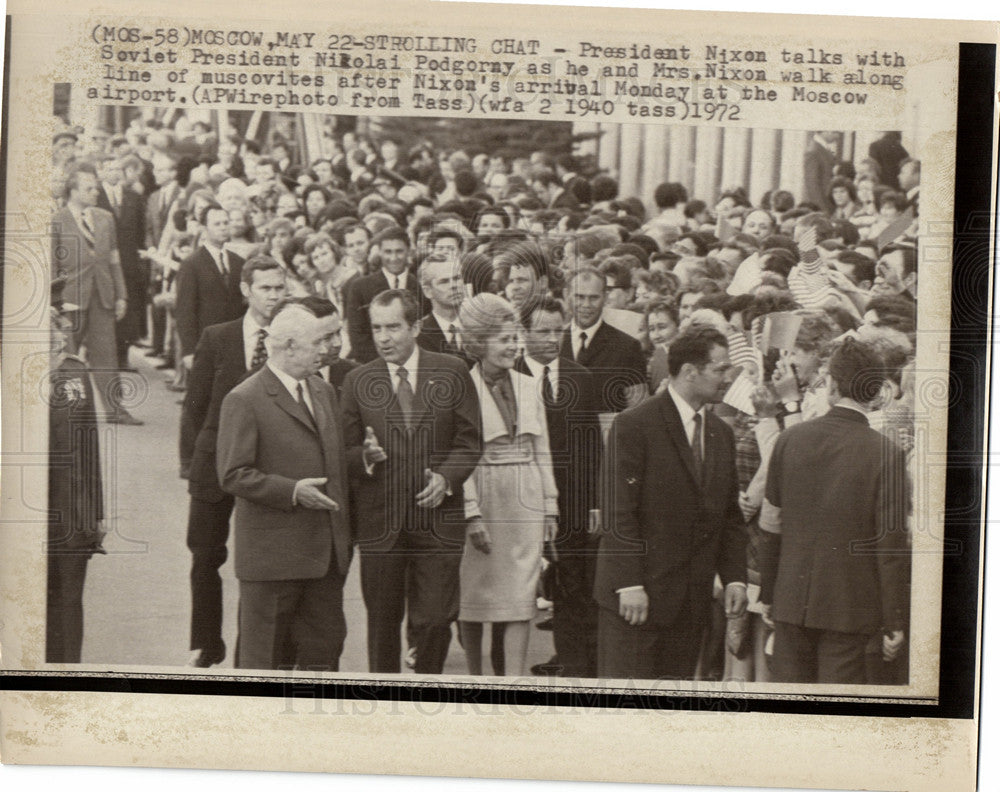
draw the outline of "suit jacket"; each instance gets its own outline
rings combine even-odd
[[[576,362],[588,369],[594,377],[594,385],[600,412],[619,412],[627,407],[627,391],[630,386],[646,383],[646,363],[639,342],[634,338],[603,321]],[[572,329],[568,328],[564,333],[560,357],[573,360],[573,345],[570,333]]]
[[[830,182],[833,175],[833,169],[837,162],[837,157],[813,139],[807,148],[804,158],[804,191],[803,200],[818,205],[820,209],[828,212],[832,210],[833,206],[827,194]]]
[[[545,411],[554,476],[558,493],[559,523],[557,542],[559,549],[579,548],[588,545],[588,523],[590,510],[598,508],[599,470],[603,439],[598,418],[598,407],[591,374],[582,366],[569,359],[559,358],[558,382],[553,404],[546,405]],[[515,363],[515,370],[530,377],[533,373],[522,356]]]
[[[648,624],[670,625],[679,615],[682,607],[690,607],[696,619],[706,624],[716,572],[724,584],[746,580],[746,535],[738,501],[739,492],[733,431],[719,418],[708,411],[704,424],[704,470],[700,481],[695,473],[693,453],[679,413],[668,391],[616,416],[611,428],[603,466],[603,491],[608,500],[601,511],[606,522],[598,556],[594,595],[599,604],[618,613],[618,589],[643,585],[649,598]]]
[[[478,463],[481,453],[481,419],[478,400],[468,368],[457,357],[421,350],[414,390],[414,417],[412,428],[406,428],[386,363],[380,358],[349,371],[343,386],[343,416],[356,524],[355,537],[368,550],[391,550],[401,530],[432,530],[439,540],[463,544],[465,535],[463,485]],[[443,475],[452,493],[434,510],[416,507],[414,496],[426,486],[425,472],[427,468]],[[389,459],[374,466],[371,476],[366,472],[362,455],[366,427],[372,428]]]
[[[170,221],[169,213],[172,205],[180,193],[180,189],[176,183],[172,181],[150,193],[146,206],[145,215],[145,247],[158,247],[165,227]]]
[[[181,264],[177,276],[175,317],[183,355],[193,354],[202,333],[208,326],[236,319],[244,314],[245,306],[239,285],[243,260],[227,249],[222,252],[227,258],[229,271],[228,280],[224,278],[212,255],[202,246]]]
[[[827,414],[789,428],[779,436],[770,459],[765,498],[781,510],[780,552],[775,563],[761,554],[762,601],[773,602],[772,618],[792,624],[838,632],[874,634],[882,630],[900,630],[907,623],[910,559],[905,522],[909,503],[905,456],[888,438],[868,426],[867,418],[855,410],[834,406]],[[773,545],[765,543],[762,553]]]
[[[245,363],[243,328],[243,317],[232,321],[207,327],[202,334],[195,352],[193,366],[189,373],[184,402],[185,419],[189,421],[196,438],[190,469],[188,490],[190,495],[204,501],[217,502],[227,496],[220,487],[216,466],[216,444],[222,403],[225,397],[248,373]]]
[[[448,343],[446,335],[435,318],[433,313],[428,313],[421,321],[421,330],[416,342],[424,349],[433,352],[453,355],[463,360],[471,370],[476,361],[466,353],[464,349],[460,349]]]
[[[67,206],[56,212],[52,219],[51,232],[53,278],[65,277],[63,296],[65,302],[75,304],[82,312],[87,309],[92,298],[97,298],[104,309],[113,310],[116,299],[127,299],[125,281],[117,256],[117,234],[112,213],[96,207],[90,209],[93,226],[93,247],[86,241],[82,230]]]
[[[358,365],[355,361],[347,359],[338,359],[334,364],[329,367],[329,376],[327,380],[334,388],[340,402],[344,381],[347,374]]]
[[[368,308],[373,298],[381,292],[389,289],[390,285],[382,269],[371,274],[351,281],[347,290],[345,314],[350,344],[352,358],[360,363],[366,363],[375,359],[377,354],[372,337]],[[407,289],[420,299],[420,292],[415,276],[411,271],[407,276]]]
[[[340,572],[346,575],[351,555],[351,544],[346,467],[337,400],[332,387],[314,375],[306,380],[315,413],[315,424],[267,365],[232,389],[222,402],[217,447],[217,469],[222,489],[235,497],[235,570],[237,578],[244,581],[269,581],[319,578],[327,574],[333,550]],[[326,476],[325,494],[340,506],[339,511],[310,509],[293,504],[292,497],[297,480]]]

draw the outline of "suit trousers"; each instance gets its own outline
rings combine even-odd
[[[428,532],[402,531],[393,549],[377,552],[361,549],[361,586],[367,611],[369,670],[373,673],[398,673],[401,669],[401,627],[405,613],[410,627],[409,634],[415,643],[417,653],[415,672],[437,675],[442,672],[452,635],[451,623],[457,618],[459,603],[459,569],[462,553],[462,546],[445,544]]]
[[[90,551],[52,553],[48,557],[46,618],[46,663],[80,663],[83,633],[83,593],[87,564],[91,555]]]
[[[598,672],[601,679],[693,679],[700,650],[701,626],[695,622],[690,607],[685,604],[681,607],[678,617],[669,624],[646,624],[638,626],[629,625],[620,615],[605,608],[599,608],[598,641]]]
[[[121,408],[117,352],[116,325],[113,309],[104,308],[96,295],[92,295],[88,309],[66,312],[72,323],[72,335],[70,339],[70,352],[76,354],[82,347],[86,349],[86,360],[91,371],[95,389],[99,394],[105,409],[109,412],[115,412]]]
[[[864,684],[867,680],[865,650],[872,635],[848,633],[811,628],[776,621],[773,658],[774,678],[775,682],[810,683]]]
[[[558,573],[559,583],[554,590],[553,637],[559,664],[563,666],[561,676],[576,678],[594,678],[597,674],[597,653],[598,607],[592,597],[594,575],[593,571],[594,557],[582,549],[571,554],[567,553],[558,558]]]
[[[337,671],[346,635],[346,622],[343,610],[343,589],[345,578],[340,572],[333,555],[327,573],[322,578],[273,581],[240,581],[239,631],[236,667],[250,669]]]
[[[187,545],[192,554],[192,563],[190,575],[191,597],[191,621],[190,648],[213,651],[222,649],[223,592],[219,570],[227,558],[227,543],[234,500],[233,496],[227,495],[217,502],[210,502],[193,497],[190,501],[187,531]]]

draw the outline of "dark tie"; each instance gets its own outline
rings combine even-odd
[[[81,226],[85,240],[89,248],[93,249],[95,246],[95,239],[93,229],[88,220],[86,211],[81,211]]]
[[[410,427],[412,417],[414,394],[412,387],[408,379],[408,371],[403,367],[399,367],[397,373],[399,381],[397,392],[397,396],[403,415],[406,426]]]
[[[399,276],[394,274],[393,279],[393,285],[392,287],[394,290],[399,289]]]
[[[300,380],[297,384],[297,396],[300,404],[309,418],[313,428],[318,431],[318,429],[314,415],[310,409],[304,397],[303,383]]]
[[[258,330],[258,339],[253,352],[249,370],[254,371],[258,370],[267,361],[267,350],[265,344],[265,339],[267,335],[267,330],[262,328]]]
[[[460,343],[458,333],[458,328],[453,322],[449,327],[449,334],[450,336],[448,341],[449,345],[456,349],[460,349]]]
[[[226,262],[225,251],[220,249],[217,264],[224,279],[226,279],[229,273],[229,271]]]
[[[692,442],[692,450],[696,472],[700,483],[702,479],[703,469],[702,436],[702,417],[700,413],[695,413],[694,418],[694,423],[695,427]]]
[[[553,406],[555,402],[553,390],[550,377],[550,368],[546,365],[543,369],[542,389],[543,404],[547,407]]]
[[[579,351],[577,355],[577,360],[581,359],[586,351],[587,345],[587,335],[584,331],[579,334],[580,344]]]

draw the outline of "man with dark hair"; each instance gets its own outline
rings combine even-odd
[[[390,289],[400,289],[408,291],[415,295],[419,294],[419,287],[416,280],[408,270],[410,241],[405,231],[397,226],[390,226],[378,234],[371,243],[378,254],[380,269],[366,276],[353,280],[349,285],[345,301],[345,319],[347,324],[352,358],[361,364],[375,359],[377,355],[371,335],[368,307],[375,295]]]
[[[432,253],[445,256],[457,261],[462,252],[464,240],[460,232],[450,228],[439,228],[434,230],[428,235],[426,244]]]
[[[890,245],[883,250],[875,268],[875,276],[871,291],[872,296],[891,296],[896,295],[916,302],[917,288],[917,261],[916,250],[912,247],[900,245]]]
[[[881,356],[870,346],[849,337],[840,343],[829,361],[829,413],[788,429],[779,436],[770,459],[765,496],[759,522],[762,533],[760,560],[764,614],[775,623],[774,662],[775,682],[857,684],[877,682],[866,675],[865,650],[874,637],[880,636],[883,661],[892,662],[903,652],[907,619],[910,558],[906,526],[909,505],[904,452],[869,426],[866,416],[878,403],[887,372]]]
[[[615,413],[641,401],[645,394],[645,362],[639,343],[636,339],[604,322],[602,318],[606,300],[606,279],[597,269],[581,268],[574,273],[567,285],[567,292],[572,320],[563,335],[561,355],[574,360],[589,370],[594,377],[600,413]]]
[[[726,337],[712,327],[694,326],[671,341],[668,354],[669,384],[664,391],[614,418],[604,458],[604,528],[598,557],[594,594],[599,606],[599,675],[606,679],[693,678],[703,631],[709,624],[714,580],[717,573],[725,587],[726,615],[740,616],[746,608],[746,539],[739,504],[733,431],[705,406],[721,401],[731,382]]]
[[[833,168],[839,160],[838,150],[841,134],[835,131],[823,131],[815,134],[804,155],[804,193],[801,200],[816,206],[824,211],[830,211],[834,208],[829,197],[829,184],[833,177]]]
[[[481,453],[481,426],[478,399],[467,365],[455,357],[423,350],[416,344],[420,329],[420,303],[410,291],[386,290],[369,301],[370,327],[379,358],[348,372],[343,388],[343,417],[355,516],[355,539],[361,552],[361,585],[368,616],[369,670],[374,673],[399,673],[401,661],[401,624],[406,613],[416,642],[416,672],[437,674],[442,672],[451,638],[451,624],[458,615],[458,572],[465,536],[463,484],[477,464]]]
[[[216,444],[222,400],[248,373],[257,370],[266,360],[266,329],[286,290],[285,272],[278,262],[268,256],[257,256],[246,262],[241,270],[240,289],[249,306],[243,317],[204,328],[196,350],[185,396],[182,421],[186,421],[195,437],[188,484],[190,501],[186,543],[192,554],[190,581],[192,606],[190,648],[196,652],[190,663],[196,667],[208,667],[223,661],[226,649],[222,637],[222,585],[218,570],[226,560],[230,518],[233,510],[234,498],[220,488],[216,466]]]
[[[658,185],[654,192],[654,200],[660,213],[642,227],[642,233],[647,235],[656,240],[661,249],[666,249],[683,231],[687,225],[684,211],[688,196],[687,190],[682,184],[675,182],[665,182]]]
[[[544,298],[527,317],[525,338],[526,354],[515,362],[515,371],[535,378],[545,410],[559,510],[558,529],[554,545],[558,582],[554,589],[553,634],[557,660],[549,665],[562,677],[591,678],[597,675],[597,614],[592,595],[596,546],[588,528],[598,505],[598,477],[602,439],[593,377],[583,366],[559,354],[565,317],[562,305],[552,298]]]
[[[310,294],[297,302],[323,321],[323,350],[318,375],[333,386],[339,400],[341,396],[343,383],[347,373],[357,366],[356,362],[340,357],[342,346],[342,321],[336,307],[330,300]]]

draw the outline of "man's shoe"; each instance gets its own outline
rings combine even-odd
[[[111,414],[107,418],[107,423],[112,424],[139,426],[144,425],[144,421],[136,418],[127,411],[122,410]]]
[[[530,670],[533,675],[540,676],[557,676],[564,671],[564,666],[558,662],[558,656],[553,656],[549,661],[533,665]]]
[[[186,391],[186,386],[178,385],[173,382],[167,382],[165,386],[168,391],[175,392],[181,392],[181,393]]]
[[[196,651],[189,662],[189,667],[202,668],[207,668],[220,663],[224,660],[226,652],[225,644],[223,642],[221,646],[214,649],[200,649]]]
[[[155,349],[151,349],[144,353],[145,357],[164,357],[164,352],[161,348],[160,350]]]
[[[536,628],[543,631],[553,631],[553,618],[549,617],[539,621],[535,624]]]
[[[157,364],[154,368],[157,370],[162,370],[173,369],[173,363],[169,362],[162,362],[164,363]]]

